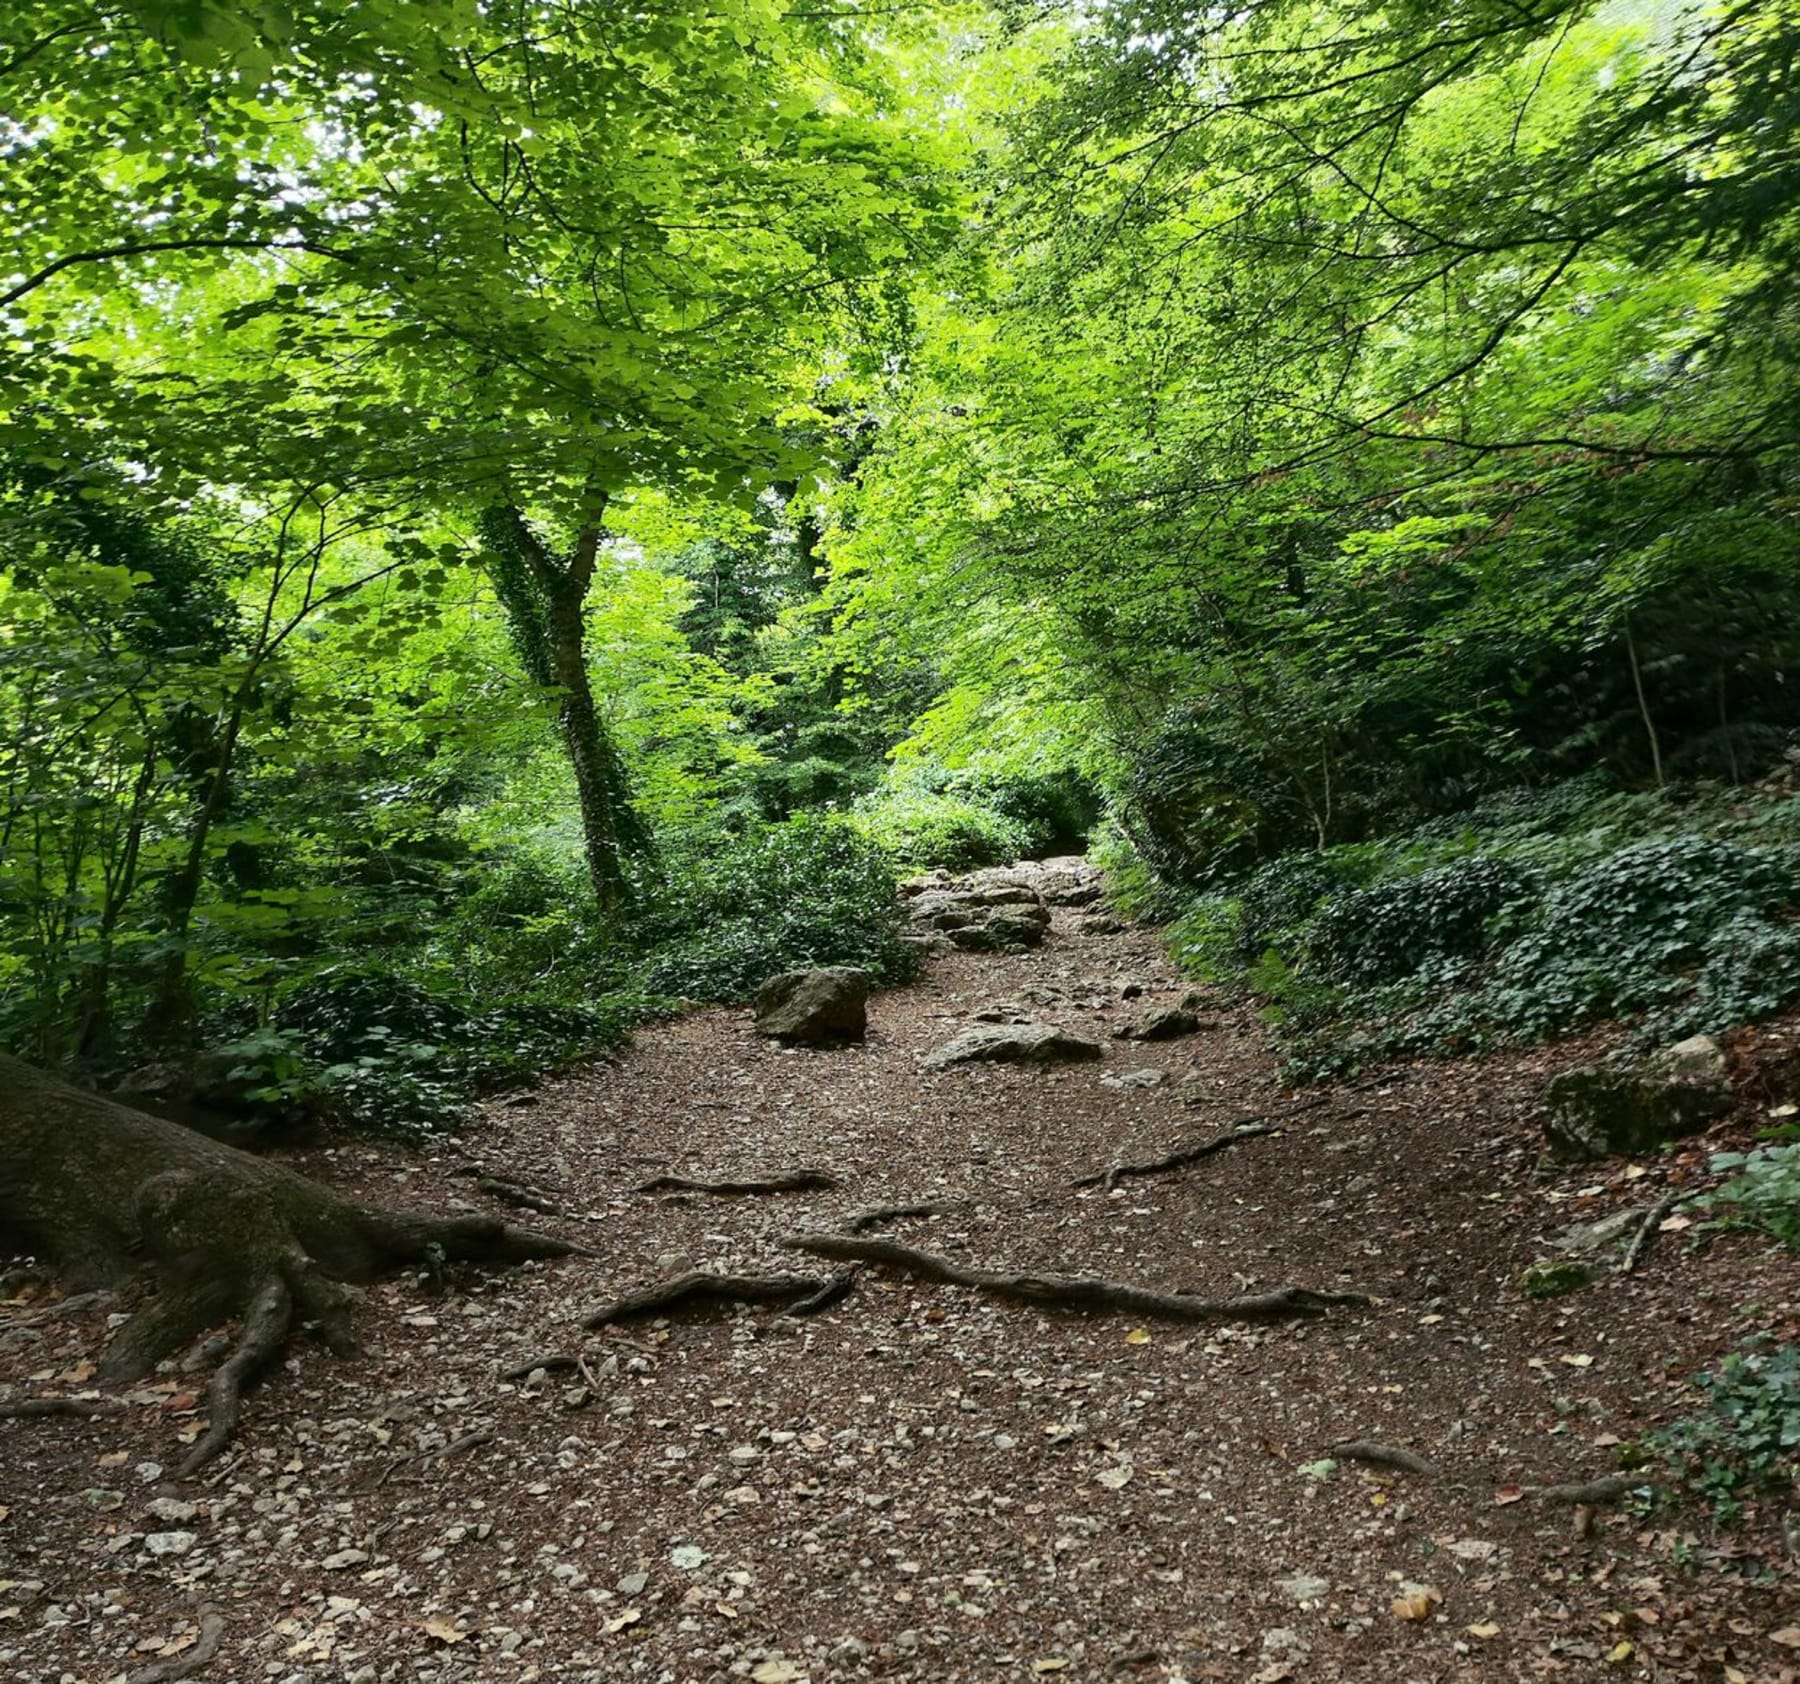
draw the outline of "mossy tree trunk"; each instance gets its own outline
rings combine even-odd
[[[110,1341],[99,1375],[105,1383],[127,1382],[145,1374],[208,1328],[233,1319],[242,1322],[241,1341],[214,1378],[210,1429],[188,1461],[190,1470],[222,1447],[235,1426],[243,1383],[278,1352],[295,1326],[308,1325],[333,1349],[349,1351],[350,1285],[410,1261],[463,1260],[504,1263],[569,1254],[574,1248],[562,1241],[480,1217],[444,1219],[361,1204],[298,1173],[82,1089],[0,1055],[0,1252],[33,1256],[53,1267],[73,1291],[122,1286],[146,1266],[154,1275],[152,1292]]]

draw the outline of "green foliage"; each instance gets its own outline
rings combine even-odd
[[[1318,908],[1305,935],[1309,959],[1328,977],[1356,987],[1396,981],[1416,973],[1426,965],[1447,959],[1474,959],[1486,949],[1494,920],[1510,908],[1535,898],[1538,885],[1532,874],[1506,861],[1476,856],[1337,896]]]
[[[1716,1518],[1723,1524],[1735,1523],[1758,1496],[1788,1489],[1800,1471],[1800,1346],[1766,1344],[1729,1354],[1716,1370],[1697,1375],[1694,1382],[1706,1402],[1701,1410],[1647,1437],[1646,1448],[1665,1457],[1694,1491],[1711,1500]]]
[[[1800,1143],[1765,1145],[1745,1154],[1727,1152],[1713,1155],[1712,1169],[1733,1173],[1705,1199],[1706,1208],[1720,1213],[1725,1220],[1761,1229],[1777,1237],[1789,1248],[1800,1252]]]
[[[643,970],[645,987],[658,994],[701,1000],[743,1000],[773,974],[807,965],[861,965],[885,982],[903,981],[916,972],[917,954],[902,941],[890,857],[840,815],[800,815],[679,863],[647,937],[655,942]]]

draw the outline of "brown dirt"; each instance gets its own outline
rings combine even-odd
[[[1082,938],[1064,913],[1041,953],[936,958],[921,984],[877,997],[865,1048],[788,1053],[754,1039],[745,1012],[709,1010],[646,1032],[629,1056],[500,1106],[464,1141],[415,1156],[350,1142],[291,1160],[352,1191],[441,1210],[474,1197],[462,1160],[557,1193],[571,1214],[558,1224],[598,1255],[464,1280],[445,1298],[408,1279],[373,1288],[356,1321],[368,1355],[348,1364],[300,1347],[251,1401],[244,1438],[193,1485],[165,1482],[198,1425],[202,1370],[169,1372],[96,1420],[0,1420],[0,1681],[99,1683],[172,1659],[215,1609],[226,1632],[208,1681],[490,1681],[986,1679],[1792,1679],[1800,1652],[1770,1637],[1800,1622],[1769,1512],[1720,1535],[1697,1508],[1646,1517],[1604,1510],[1581,1538],[1567,1509],[1495,1500],[1498,1490],[1608,1473],[1614,1444],[1691,1407],[1690,1375],[1756,1329],[1797,1333],[1793,1262],[1756,1237],[1667,1234],[1639,1272],[1545,1304],[1523,1299],[1515,1280],[1569,1222],[1652,1201],[1743,1125],[1644,1166],[1541,1167],[1535,1101],[1547,1071],[1591,1055],[1593,1046],[1391,1071],[1203,1162],[1106,1191],[1068,1184],[1121,1158],[1150,1158],[1289,1103],[1255,1017],[1225,1010],[1200,1035],[1156,1045],[1110,1042],[1102,1064],[921,1074],[918,1060],[987,1005],[1045,983],[1064,995],[1032,1015],[1105,1038],[1130,980],[1162,1000],[1180,987],[1146,933]],[[584,1336],[577,1319],[619,1294],[694,1265],[768,1272],[816,1267],[779,1240],[882,1203],[974,1202],[882,1230],[967,1265],[1080,1272],[1221,1298],[1288,1284],[1376,1294],[1375,1305],[1279,1326],[1195,1328],[1049,1313],[870,1270],[847,1300],[798,1325],[769,1310],[704,1312]],[[0,1379],[7,1393],[81,1389],[105,1331],[105,1308],[39,1323],[47,1300],[27,1292],[0,1308]],[[831,1171],[842,1187],[741,1200],[630,1191],[659,1173],[722,1180],[805,1166]],[[1350,1463],[1304,1472],[1344,1439],[1374,1439],[1427,1458],[1435,1478]],[[582,1371],[506,1385],[495,1376],[539,1352],[583,1353]],[[1119,1092],[1100,1078],[1141,1067],[1199,1080]]]

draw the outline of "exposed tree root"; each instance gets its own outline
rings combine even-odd
[[[662,1192],[690,1192],[723,1197],[766,1195],[790,1192],[834,1189],[842,1184],[838,1178],[824,1171],[805,1168],[761,1177],[736,1180],[706,1181],[674,1175],[663,1175],[651,1179],[632,1189],[641,1195]]]
[[[293,1295],[286,1282],[278,1277],[267,1282],[252,1301],[246,1315],[243,1333],[236,1347],[214,1373],[209,1390],[209,1416],[207,1428],[178,1470],[178,1477],[186,1478],[222,1451],[234,1435],[241,1420],[244,1387],[277,1355],[285,1343],[292,1325]]]
[[[862,1233],[888,1222],[912,1218],[924,1218],[949,1213],[966,1207],[967,1201],[945,1201],[874,1207],[854,1214],[844,1220],[843,1231],[854,1234]]]
[[[1102,1171],[1082,1176],[1070,1184],[1076,1187],[1100,1186],[1109,1193],[1120,1180],[1160,1174],[1196,1162],[1246,1140],[1280,1133],[1278,1125],[1266,1119],[1250,1118],[1195,1146],[1178,1150],[1160,1158],[1139,1162],[1119,1162]]]
[[[101,1415],[115,1413],[122,1407],[116,1400],[103,1398],[36,1397],[0,1402],[0,1419],[53,1418],[68,1418],[91,1419]]]
[[[859,1267],[853,1266],[832,1275],[818,1291],[790,1305],[783,1313],[785,1318],[799,1319],[817,1314],[841,1301],[853,1290],[860,1272]]]
[[[1620,1272],[1626,1274],[1633,1272],[1654,1243],[1661,1224],[1679,1205],[1698,1196],[1705,1189],[1692,1189],[1667,1194],[1647,1211],[1619,1265]]]
[[[898,1268],[921,1279],[985,1292],[1000,1297],[1046,1308],[1096,1312],[1119,1311],[1154,1319],[1194,1322],[1235,1321],[1259,1322],[1322,1316],[1331,1306],[1367,1304],[1367,1296],[1357,1293],[1323,1293],[1295,1286],[1219,1302],[1184,1293],[1168,1293],[1088,1276],[1020,1274],[961,1268],[947,1259],[882,1237],[840,1234],[807,1234],[789,1237],[783,1243],[795,1249],[839,1261],[879,1263]]]
[[[207,1612],[202,1615],[199,1636],[193,1645],[180,1655],[167,1658],[128,1675],[124,1684],[173,1684],[198,1672],[216,1658],[221,1647],[225,1629],[225,1621],[217,1613]]]
[[[734,1275],[691,1271],[669,1280],[625,1295],[584,1318],[581,1325],[592,1331],[614,1322],[652,1313],[660,1313],[696,1302],[784,1303],[811,1299],[835,1284],[833,1278],[809,1274]]]
[[[412,1452],[395,1458],[375,1481],[376,1485],[384,1484],[402,1469],[416,1462],[448,1458],[492,1442],[497,1437],[491,1428],[474,1428],[437,1448]]]
[[[508,1205],[546,1216],[560,1216],[564,1214],[564,1207],[549,1194],[535,1186],[493,1173],[476,1164],[463,1164],[455,1167],[451,1173],[473,1180],[477,1191]]]
[[[1407,1450],[1373,1441],[1353,1440],[1334,1445],[1328,1454],[1336,1458],[1392,1468],[1419,1476],[1435,1476],[1439,1471],[1435,1465]]]
[[[1567,1506],[1592,1506],[1616,1502],[1638,1491],[1661,1491],[1665,1489],[1660,1483],[1641,1474],[1617,1474],[1590,1481],[1544,1486],[1525,1487],[1522,1492],[1525,1497],[1553,1504]]]

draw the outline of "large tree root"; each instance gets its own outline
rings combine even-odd
[[[846,1233],[858,1234],[893,1221],[917,1218],[929,1218],[967,1208],[970,1201],[943,1201],[873,1207],[854,1214],[844,1220],[843,1229]]]
[[[571,1254],[577,1247],[485,1216],[441,1218],[361,1204],[287,1168],[79,1089],[9,1059],[0,1058],[0,1230],[11,1248],[50,1263],[76,1290],[117,1287],[147,1264],[154,1287],[111,1340],[100,1363],[100,1384],[129,1384],[221,1322],[239,1322],[239,1338],[211,1378],[209,1424],[180,1471],[189,1474],[224,1448],[240,1423],[244,1391],[300,1328],[341,1354],[354,1350],[349,1327],[353,1285],[409,1263],[440,1272],[453,1262],[507,1263]]]
[[[1350,1440],[1333,1445],[1328,1454],[1335,1458],[1390,1468],[1423,1477],[1435,1476],[1439,1471],[1434,1464],[1403,1448],[1366,1440]]]
[[[766,1195],[790,1192],[833,1189],[841,1185],[838,1178],[822,1170],[806,1168],[761,1177],[733,1180],[707,1181],[675,1175],[660,1175],[640,1184],[632,1190],[641,1194],[664,1192],[690,1192],[723,1197]]]
[[[1078,1188],[1098,1185],[1110,1193],[1120,1180],[1155,1175],[1191,1164],[1247,1140],[1280,1133],[1278,1125],[1266,1119],[1250,1118],[1195,1146],[1178,1150],[1162,1157],[1146,1161],[1116,1163],[1105,1170],[1088,1174],[1074,1180],[1071,1185]]]
[[[1331,1306],[1367,1304],[1367,1295],[1351,1292],[1321,1292],[1294,1286],[1217,1302],[1186,1293],[1167,1293],[1090,1276],[1021,1274],[962,1268],[940,1256],[875,1235],[807,1234],[790,1237],[782,1243],[810,1254],[841,1261],[885,1264],[927,1281],[967,1288],[1044,1308],[1094,1312],[1124,1312],[1152,1319],[1192,1322],[1266,1322],[1322,1316]]]
[[[616,1322],[648,1314],[665,1312],[696,1303],[802,1303],[814,1300],[836,1284],[833,1277],[806,1274],[737,1275],[690,1271],[674,1278],[625,1295],[584,1317],[581,1326],[594,1331]]]

